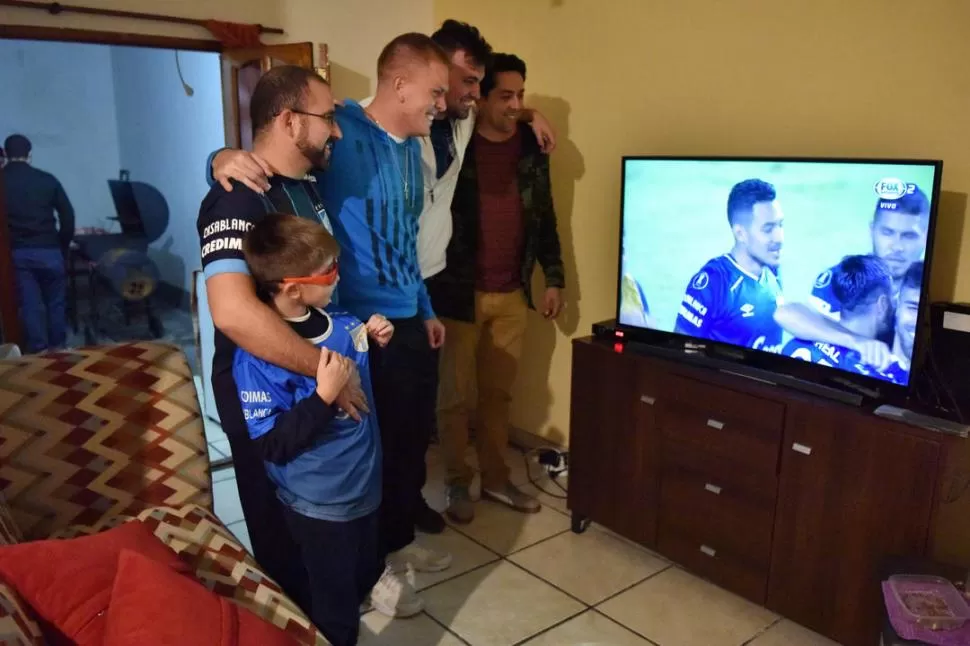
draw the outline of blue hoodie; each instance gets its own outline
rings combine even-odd
[[[370,120],[360,105],[347,99],[344,106],[337,106],[336,119],[343,137],[334,143],[329,168],[325,171],[314,171],[317,186],[333,229],[334,236],[341,246],[340,281],[332,301],[364,321],[377,312],[391,319],[411,318],[419,314],[424,321],[435,317],[419,267],[417,255],[418,222],[423,206],[424,192],[420,143],[413,137],[399,144],[385,131]],[[208,159],[207,175],[212,185],[211,163],[216,153]]]
[[[418,223],[424,200],[423,176],[419,141],[412,138],[399,143],[371,120],[357,103],[348,100],[343,107],[337,106],[336,118],[342,132],[342,138],[334,143],[329,169],[316,174],[321,196],[332,223],[334,235],[341,247],[340,278],[337,294],[338,304],[365,321],[375,312],[391,318],[409,318],[419,314],[425,320],[435,317],[418,265],[417,250]]]

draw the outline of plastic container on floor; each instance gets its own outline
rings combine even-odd
[[[903,610],[906,619],[920,626],[934,630],[951,630],[961,627],[970,617],[970,608],[962,594],[946,579],[934,576],[914,575],[896,575],[889,578],[889,583],[896,599]]]

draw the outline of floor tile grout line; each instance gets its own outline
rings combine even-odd
[[[750,646],[750,645],[784,620],[781,616],[777,616],[775,620],[770,623],[759,631],[753,636],[742,644],[742,646]]]
[[[459,634],[434,617],[427,609],[426,609],[421,612],[428,617],[431,621],[441,627],[446,633],[450,634],[467,646],[473,646],[470,642],[465,639]]]
[[[659,646],[659,644],[638,631],[622,623],[595,607],[592,607],[591,611],[626,630],[627,630],[646,641],[650,646]]]
[[[570,615],[565,618],[546,628],[530,635],[522,640],[515,642],[513,646],[521,646],[536,638],[553,630],[591,610],[588,606],[582,609],[578,612]]]
[[[512,555],[540,544],[572,530],[569,528],[559,531],[554,534],[523,547],[517,549],[504,555],[489,547],[474,537],[462,530],[459,525],[449,523],[448,526],[458,532],[465,537],[491,552],[503,558],[507,556]]]
[[[502,556],[496,555],[494,559],[451,576],[431,584],[426,587],[416,590],[417,594],[422,594],[427,591],[446,583],[452,582],[458,578],[474,572],[476,572],[504,560]]]
[[[673,564],[667,563],[667,565],[659,570],[645,577],[641,580],[615,593],[608,596],[592,605],[593,608],[598,608],[603,604],[604,604],[642,584],[675,567]]]
[[[505,558],[518,554],[524,551],[538,546],[561,536],[572,531],[568,528],[555,534],[535,542],[531,544],[517,549],[503,556]]]
[[[574,595],[566,591],[553,582],[549,581],[540,575],[513,561],[506,558],[505,561],[526,573],[540,580],[565,595],[581,604],[587,609],[594,607],[592,605],[580,599]]]

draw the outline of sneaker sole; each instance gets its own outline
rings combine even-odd
[[[402,560],[396,562],[390,566],[392,571],[397,574],[406,573],[410,566],[415,572],[426,573],[435,573],[443,571],[449,568],[452,564],[453,559],[449,559],[443,564],[434,565],[430,564],[419,567],[412,561]]]
[[[530,514],[538,513],[542,507],[539,503],[535,508],[531,508],[514,505],[509,500],[491,493],[483,489],[481,494],[482,498],[502,505],[519,512]]]
[[[415,571],[425,573],[435,573],[443,571],[448,569],[452,564],[452,559],[448,559],[446,563],[442,564],[433,565],[429,565],[419,568],[414,566]]]
[[[462,517],[447,510],[446,514],[449,519],[457,524],[466,525],[470,523],[474,520],[474,514],[472,514],[467,517]]]
[[[419,600],[414,606],[403,608],[389,608],[380,603],[370,602],[373,609],[386,616],[394,618],[409,618],[421,613],[424,608],[423,601]]]

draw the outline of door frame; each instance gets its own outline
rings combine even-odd
[[[157,35],[88,30],[15,24],[11,25],[0,25],[0,40],[35,40],[152,48],[222,53],[224,49],[218,40],[181,38]],[[2,174],[0,174],[0,329],[4,342],[22,345],[23,341],[21,325],[19,321],[15,282],[3,193]]]

